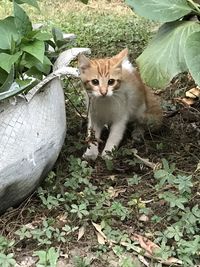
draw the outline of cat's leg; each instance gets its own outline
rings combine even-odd
[[[119,144],[123,137],[126,127],[126,119],[122,119],[124,120],[120,120],[120,121],[113,124],[110,129],[110,133],[104,149],[101,156],[110,158],[109,157],[106,152],[112,151],[112,149],[119,146]]]
[[[142,143],[140,142],[144,141],[144,136],[145,130],[143,125],[137,124],[136,123],[135,128],[132,132],[131,135],[132,140],[136,143]]]
[[[91,120],[89,117],[88,126],[88,138],[89,140],[92,139],[93,132],[94,133],[95,139],[94,141],[89,143],[89,146],[84,154],[83,153],[83,158],[85,158],[87,160],[95,160],[97,157],[99,152],[98,149],[98,142],[100,138],[102,129],[103,127],[95,123],[93,124],[92,125]]]

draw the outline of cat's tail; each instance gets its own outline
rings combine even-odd
[[[161,127],[163,119],[163,113],[161,107],[160,99],[159,96],[155,95],[149,88],[146,88],[146,101],[147,109],[145,113],[145,123],[149,129],[153,131],[158,129]]]

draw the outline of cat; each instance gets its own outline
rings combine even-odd
[[[151,125],[160,126],[162,119],[162,113],[160,105],[156,98],[152,93],[149,88],[144,85],[137,70],[133,67],[128,58],[128,49],[126,48],[116,55],[110,58],[98,59],[89,59],[83,54],[79,54],[78,59],[78,65],[80,73],[80,77],[84,85],[86,93],[86,100],[88,111],[88,137],[90,138],[94,131],[96,142],[91,142],[83,156],[86,160],[95,160],[99,154],[98,147],[98,142],[100,138],[102,130],[106,124],[111,129],[106,143],[102,153],[102,157],[109,157],[108,152],[119,146],[119,144],[123,137],[128,122],[133,121],[137,123],[139,127],[146,125],[150,126]]]

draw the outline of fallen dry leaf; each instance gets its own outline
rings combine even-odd
[[[102,232],[102,228],[101,225],[97,224],[93,222],[92,223],[95,228],[104,238],[105,239],[107,239],[106,235]]]
[[[144,214],[143,214],[139,217],[139,221],[145,222],[149,221],[149,217]]]
[[[97,236],[97,240],[99,244],[103,245],[107,242],[106,241],[102,235],[97,231],[95,231]]]
[[[108,239],[104,233],[103,234],[101,225],[97,224],[93,222],[92,223],[96,230],[97,239],[99,244],[105,244],[105,243]]]
[[[195,172],[198,172],[200,169],[200,161],[199,161],[195,170]]]
[[[159,246],[147,238],[142,236],[138,234],[134,234],[133,236],[133,240],[136,241],[138,241],[141,247],[141,248],[145,250],[145,254],[144,252],[143,255],[149,258],[153,258],[166,265],[170,265],[175,264],[181,265],[182,263],[182,261],[176,258],[172,257],[171,257],[166,260],[164,260],[161,258],[154,256],[155,251],[160,248]]]
[[[135,148],[133,151],[135,157],[139,159],[141,161],[147,166],[153,169],[156,169],[157,168],[157,164],[150,162],[149,159],[145,159],[140,157],[137,153],[137,151]]]
[[[150,240],[145,237],[142,236],[138,234],[134,234],[133,237],[134,240],[139,242],[140,246],[148,253],[151,255],[155,252],[156,249],[159,249],[159,246],[158,245],[154,243]]]
[[[145,256],[139,255],[138,254],[138,258],[140,261],[141,262],[146,266],[149,267],[150,265],[149,261],[148,263],[147,260],[143,257]]]
[[[105,244],[105,242],[107,242],[112,246],[113,243],[117,243],[115,241],[108,239],[104,233],[103,233],[101,225],[97,224],[93,222],[92,223],[96,230],[96,233],[98,241],[100,244]],[[103,243],[100,243],[101,242]]]
[[[85,232],[85,227],[83,226],[79,228],[77,241],[78,241],[84,236]]]
[[[199,98],[200,96],[200,88],[196,87],[195,87],[193,88],[192,88],[185,93],[185,96],[189,98],[196,99],[194,98]]]
[[[195,99],[187,98],[174,98],[174,100],[178,102],[183,104],[185,106],[190,106],[194,104],[196,102]]]
[[[111,198],[115,198],[118,197],[120,193],[122,193],[126,192],[126,189],[122,188],[116,189],[112,187],[109,187],[108,190],[107,190],[110,195]]]

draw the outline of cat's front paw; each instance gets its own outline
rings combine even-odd
[[[94,160],[92,161],[96,160],[97,156],[98,158],[98,148],[93,148],[95,147],[91,148],[88,148],[84,154],[83,153],[83,158],[86,160]]]

